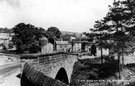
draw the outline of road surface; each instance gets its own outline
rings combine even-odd
[[[20,75],[20,64],[14,64],[10,65],[0,68],[0,86],[20,86],[20,80],[17,76],[19,73]]]

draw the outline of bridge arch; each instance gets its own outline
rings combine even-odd
[[[62,67],[61,67],[57,73],[55,79],[59,80],[67,84],[69,84],[69,82],[66,70]]]
[[[24,73],[23,73],[21,77],[21,86],[34,86],[34,84],[26,77]]]

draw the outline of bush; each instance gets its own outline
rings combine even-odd
[[[40,49],[40,47],[38,45],[34,44],[33,43],[29,49],[29,52],[32,53],[37,53]]]
[[[118,66],[119,68],[118,63],[118,62],[116,59],[115,61],[113,57],[106,56],[105,58],[104,56],[105,62],[102,64],[98,63],[100,62],[100,58],[86,59],[80,60],[75,64],[74,69],[74,73],[76,77],[76,78],[83,79],[80,77],[85,77],[83,76],[87,77],[87,79],[91,80],[106,79],[110,77],[115,76],[115,73],[118,72]],[[82,65],[84,66],[81,66]]]
[[[12,49],[13,47],[13,43],[9,43],[8,45],[9,49]]]
[[[5,52],[8,48],[4,43],[3,45],[3,50],[5,50]]]
[[[16,52],[19,53],[24,53],[22,52],[26,51],[26,46],[24,45],[19,45],[21,46],[17,46],[17,48]]]

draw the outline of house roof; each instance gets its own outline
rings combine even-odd
[[[44,36],[39,39],[41,40],[49,40]]]
[[[56,44],[69,44],[69,42],[67,41],[56,41]]]
[[[75,43],[84,43],[91,44],[91,42],[85,41],[72,41]],[[72,42],[71,40],[70,44]]]
[[[0,39],[8,39],[9,37],[9,33],[0,33]]]

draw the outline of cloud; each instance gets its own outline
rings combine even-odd
[[[23,22],[30,23],[36,26],[42,27],[46,29],[51,26],[55,26],[59,28],[61,29],[59,30],[76,31],[83,31],[87,29],[87,30],[93,26],[93,23],[94,21],[103,17],[107,11],[108,7],[107,9],[108,2],[110,5],[110,2],[114,0],[1,0],[0,1],[0,18],[0,22],[2,22],[3,26],[12,26],[17,24],[18,23]],[[5,3],[3,4],[1,4],[1,3]],[[3,8],[5,9],[2,9]]]
[[[16,8],[20,8],[21,6],[20,0],[0,0],[1,4],[2,2],[6,3],[12,7]]]

